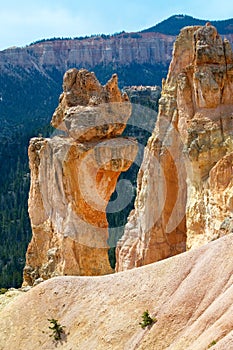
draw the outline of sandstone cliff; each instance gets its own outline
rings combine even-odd
[[[211,345],[216,344],[210,349],[221,350],[229,350],[233,348],[233,247],[233,238],[232,234],[197,249],[159,262],[121,273],[95,277],[57,277],[44,282],[25,293],[0,310],[0,349],[5,350],[51,350],[55,349],[72,350],[92,349],[99,350],[195,350],[207,350]],[[65,333],[60,342],[54,342],[48,322],[49,318],[55,318],[64,328]],[[158,320],[152,327],[144,330],[140,328],[141,316],[146,309]]]
[[[71,69],[64,74],[63,93],[60,97],[60,102],[53,116],[52,123],[55,127],[64,130],[62,134],[49,139],[35,138],[31,140],[29,148],[29,155],[31,175],[31,183],[29,199],[29,212],[33,235],[27,251],[26,264],[24,271],[24,284],[30,285],[57,275],[99,275],[113,272],[108,259],[108,227],[105,211],[110,197],[115,188],[118,177],[122,171],[126,171],[132,163],[137,152],[137,144],[133,139],[119,137],[123,131],[131,112],[131,105],[128,101],[127,95],[121,93],[117,85],[117,75],[113,76],[105,86],[101,86],[94,74],[84,70]]]
[[[36,43],[25,48],[10,48],[0,52],[0,64],[1,68],[7,70],[9,59],[12,65],[20,66],[22,68],[30,68],[35,67],[44,71],[44,69],[55,67],[60,70],[64,71],[71,66],[76,66],[93,67],[102,63],[106,65],[114,63],[123,65],[132,63],[144,63],[153,64],[157,62],[169,63],[171,56],[172,45],[175,38],[174,36],[168,36],[158,33],[127,33],[107,38],[98,37],[98,36],[81,40],[54,40]]]
[[[129,218],[124,235],[117,245],[117,271],[147,264],[173,255],[208,242],[232,231],[233,191],[232,183],[233,155],[233,101],[232,97],[233,85],[233,56],[230,44],[227,40],[222,40],[213,26],[208,24],[203,27],[187,27],[182,30],[174,45],[173,56],[168,75],[163,85],[158,118],[155,129],[148,143],[138,178],[138,189],[135,207]]]
[[[102,64],[107,65],[111,64],[120,65],[128,65],[132,63],[144,64],[145,63],[152,65],[162,63],[165,65],[170,63],[172,55],[172,49],[176,36],[174,35],[167,35],[155,32],[127,33],[121,34],[107,38],[97,36],[81,40],[76,39],[70,40],[54,40],[35,43],[24,48],[14,47],[0,51],[0,65],[2,72],[12,72],[11,66],[29,69],[36,69],[43,74],[49,74],[48,70],[56,68],[63,73],[70,67],[79,66],[83,66],[87,68],[94,67]],[[224,35],[232,44],[233,40],[232,33]],[[17,71],[17,75],[21,73]]]

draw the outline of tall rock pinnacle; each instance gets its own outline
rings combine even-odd
[[[233,227],[233,111],[233,56],[230,44],[227,40],[223,40],[214,27],[208,23],[203,27],[187,27],[182,30],[174,45],[173,56],[167,78],[163,85],[158,118],[155,129],[149,141],[144,155],[144,159],[138,177],[138,188],[135,209],[131,214],[126,225],[124,236],[118,243],[117,252],[117,271],[123,270],[150,263],[179,253],[191,248],[199,246],[230,232]]]
[[[70,69],[64,76],[63,92],[60,98],[60,102],[53,116],[52,125],[64,131],[62,135],[51,138],[35,138],[31,140],[29,148],[29,155],[31,175],[31,183],[29,199],[29,213],[32,227],[33,235],[27,251],[24,273],[24,284],[32,285],[42,280],[59,275],[99,275],[113,272],[108,259],[108,225],[106,217],[106,207],[121,172],[127,170],[132,163],[137,153],[137,144],[133,139],[119,137],[123,131],[131,112],[131,106],[126,95],[122,95],[117,85],[117,76],[113,75],[105,86],[101,86],[94,74],[85,70]]]

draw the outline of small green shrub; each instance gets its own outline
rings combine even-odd
[[[218,343],[214,340],[208,345],[208,349],[209,348],[217,344]]]
[[[0,294],[5,294],[6,293],[8,289],[4,288],[0,288]]]
[[[148,310],[147,310],[143,312],[142,317],[142,322],[139,323],[143,329],[150,325],[151,325],[156,322],[157,322],[157,320],[152,318],[151,317],[149,314]]]
[[[51,323],[51,327],[50,325],[49,328],[50,329],[54,332],[50,335],[50,337],[54,337],[54,340],[59,341],[57,340],[61,340],[61,336],[64,332],[64,327],[60,325],[56,319],[52,318],[53,319],[49,319],[47,320]]]

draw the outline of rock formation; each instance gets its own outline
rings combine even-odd
[[[135,209],[130,216],[124,234],[117,247],[117,271],[131,268],[153,262],[201,245],[232,231],[233,191],[232,183],[233,165],[233,101],[232,97],[233,87],[233,56],[230,44],[227,40],[222,40],[215,28],[208,23],[203,27],[187,27],[182,30],[174,45],[173,56],[167,78],[163,85],[158,118],[155,129],[148,143],[141,168],[138,177],[138,185]]]
[[[126,92],[130,99],[131,103],[138,104],[145,106],[157,111],[158,109],[158,103],[161,93],[161,87],[157,86],[144,86],[140,85],[142,86],[134,86],[124,87],[124,91]]]
[[[164,64],[169,63],[171,56],[172,45],[176,37],[153,32],[151,33],[131,33],[121,34],[107,38],[97,36],[80,40],[55,40],[38,42],[25,48],[13,47],[0,52],[0,64],[1,68],[8,70],[7,61],[14,65],[24,68],[31,68],[35,65],[37,69],[42,71],[56,67],[59,70],[64,71],[65,68],[72,66],[94,67],[102,64],[107,65],[113,63],[123,65],[127,65],[131,63],[144,64],[142,63],[152,64],[164,62]]]
[[[108,259],[108,227],[105,211],[110,197],[115,188],[118,176],[129,168],[137,152],[137,146],[135,140],[120,137],[125,127],[131,112],[131,105],[126,94],[122,94],[118,88],[116,74],[111,78],[105,86],[101,86],[94,74],[85,70],[70,69],[64,76],[63,92],[60,98],[60,102],[52,118],[52,125],[61,130],[60,134],[52,138],[35,138],[31,140],[29,148],[29,155],[31,175],[31,183],[29,199],[29,212],[33,235],[27,251],[26,264],[24,271],[24,284],[32,285],[50,277],[60,275],[99,275],[113,272]]]
[[[0,349],[5,350],[51,350],[55,349],[70,350],[94,349],[99,350],[153,350],[205,350],[216,344],[212,349],[219,350],[229,350],[233,348],[233,244],[233,235],[231,234],[199,248],[153,264],[115,274],[104,276],[90,277],[63,276],[50,279],[40,284],[29,291],[18,296],[6,306],[0,304]],[[56,319],[65,331],[60,341],[55,342],[51,334],[48,319],[52,318]],[[146,309],[158,320],[152,327],[142,330],[139,324],[142,314]]]

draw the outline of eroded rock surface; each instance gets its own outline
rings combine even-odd
[[[65,350],[73,349],[78,350],[86,349],[105,350],[158,350],[207,350],[214,341],[213,350],[229,350],[233,348],[233,257],[232,253],[233,245],[233,238],[231,234],[199,248],[153,264],[107,276],[89,277],[63,276],[50,279],[33,288],[28,292],[23,294],[0,310],[0,349],[19,350],[51,350],[61,348]],[[55,318],[65,331],[60,342],[54,342],[48,321],[51,317]],[[142,321],[141,317],[146,308],[157,321],[151,328],[142,329],[138,323]]]
[[[138,178],[138,189],[135,207],[129,218],[124,235],[117,245],[117,271],[147,264],[173,255],[208,242],[232,231],[232,198],[233,190],[232,186],[233,103],[233,57],[231,47],[228,41],[221,38],[214,27],[209,24],[203,27],[187,27],[182,30],[174,45],[173,56],[168,75],[163,85],[158,118],[155,129],[148,143]]]
[[[105,86],[101,86],[93,73],[83,70],[71,69],[64,76],[64,91],[60,98],[60,103],[53,116],[52,125],[65,131],[65,135],[56,136],[52,138],[35,138],[31,140],[29,148],[29,155],[31,174],[31,183],[29,201],[29,213],[31,221],[33,236],[27,251],[26,264],[24,271],[24,284],[32,285],[42,280],[59,275],[99,275],[113,272],[108,259],[108,225],[105,212],[110,197],[115,188],[118,177],[122,171],[126,171],[132,163],[137,153],[137,145],[133,139],[118,137],[123,131],[131,112],[131,106],[126,95],[122,95],[117,85],[117,75],[113,76]]]

